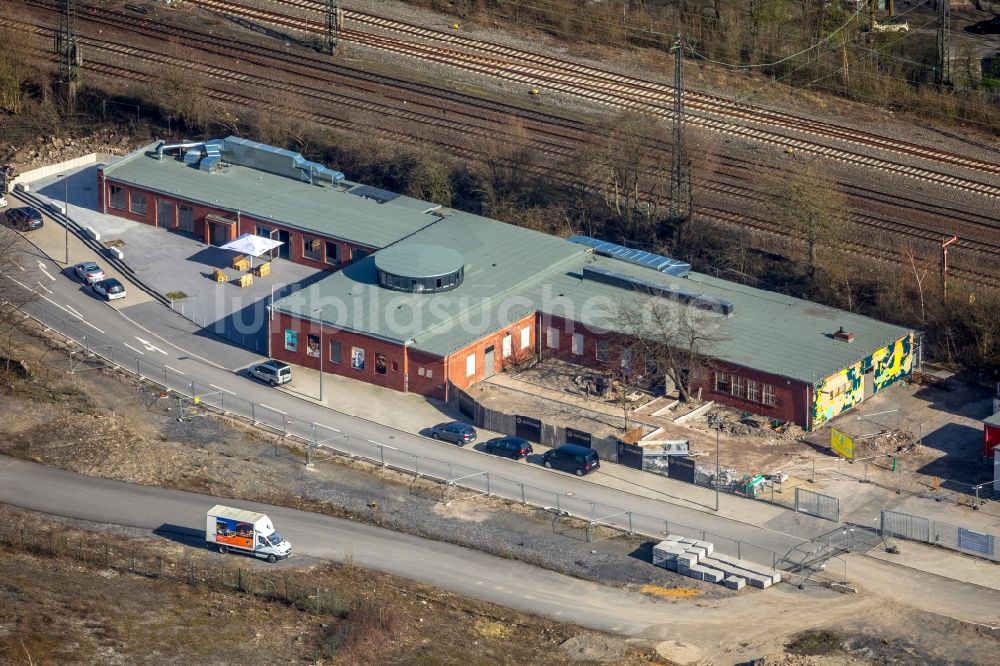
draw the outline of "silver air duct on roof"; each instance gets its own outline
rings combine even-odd
[[[156,150],[158,159],[162,160],[165,151],[178,150],[184,163],[206,172],[213,172],[224,163],[255,169],[307,183],[319,185],[334,185],[345,179],[344,174],[303,158],[302,154],[237,137],[231,136],[224,139],[215,139],[204,142],[188,142],[173,144],[160,144]]]
[[[232,164],[247,167],[317,185],[330,185],[338,183],[344,179],[344,173],[329,169],[318,163],[306,160],[301,154],[234,136],[230,136],[222,141],[223,159]]]

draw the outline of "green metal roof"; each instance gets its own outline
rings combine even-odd
[[[178,198],[243,213],[264,220],[272,220],[294,228],[319,233],[363,246],[377,249],[387,246],[438,220],[438,205],[399,195],[383,203],[366,196],[370,188],[343,180],[338,187],[325,187],[299,182],[293,179],[242,166],[226,165],[211,173],[201,171],[195,166],[189,166],[169,155],[164,155],[162,161],[156,158],[155,143],[105,166],[104,173],[109,179]]]
[[[465,279],[459,287],[448,292],[435,294],[404,293],[382,288],[377,283],[375,262],[379,252],[275,303],[276,310],[318,320],[315,309],[322,308],[322,319],[336,326],[390,340],[438,355],[445,356],[535,310],[535,304],[529,299],[515,297],[522,288],[561,268],[562,264],[586,254],[586,248],[555,237],[466,213],[457,213],[443,219],[391,248],[394,253],[430,245],[458,251],[465,259]]]
[[[457,290],[440,294],[405,294],[378,287],[374,263],[380,252],[274,304],[274,309],[312,318],[315,308],[322,306],[324,320],[339,327],[387,339],[444,357],[534,311],[575,320],[595,330],[614,330],[617,304],[649,297],[644,293],[584,277],[584,266],[596,266],[658,284],[731,302],[734,308],[732,316],[713,315],[710,320],[719,326],[707,355],[745,367],[814,384],[909,334],[909,329],[783,295],[725,281],[695,272],[682,279],[615,259],[593,255],[584,247],[564,240],[460,212],[391,247],[394,253],[431,245],[454,248],[466,258],[466,280]],[[841,327],[855,336],[852,343],[836,339],[831,335]]]
[[[784,295],[726,281],[695,272],[682,279],[614,259],[590,255],[566,271],[553,275],[551,280],[536,286],[530,296],[546,314],[564,316],[564,306],[547,299],[554,307],[547,307],[542,289],[562,295],[564,300],[573,303],[576,311],[572,318],[595,329],[616,330],[616,304],[629,301],[636,303],[649,299],[649,294],[583,278],[583,266],[592,265],[695,294],[732,302],[733,314],[727,317],[720,314],[698,314],[698,324],[717,325],[704,354],[745,367],[814,384],[907,335],[910,329]],[[835,339],[832,334],[840,328],[855,335],[852,342]]]

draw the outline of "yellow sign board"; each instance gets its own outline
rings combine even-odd
[[[846,434],[836,429],[831,429],[831,447],[834,452],[846,459],[853,459],[854,455],[854,440]]]

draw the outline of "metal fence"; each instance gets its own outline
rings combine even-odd
[[[595,450],[603,461],[619,463],[619,439],[594,436],[592,433],[582,433],[574,429],[547,423],[538,419],[521,415],[508,414],[485,406],[477,401],[470,394],[449,383],[449,404],[455,407],[477,427],[505,434],[523,436],[531,441],[550,447],[562,445],[568,441],[567,430],[571,430],[577,435],[587,435],[587,441],[581,443]],[[530,427],[525,427],[527,421],[533,422]]]
[[[893,537],[907,539],[940,546],[993,561],[1000,561],[1000,552],[998,548],[999,536],[909,514],[887,510],[881,510],[881,529],[884,537]]]
[[[37,307],[32,317],[46,328],[60,333],[67,341],[70,371],[79,372],[111,365],[156,385],[182,402],[181,418],[190,417],[203,410],[243,419],[301,445],[306,451],[308,465],[314,464],[314,454],[320,451],[330,455],[361,459],[384,468],[389,468],[443,484],[445,500],[456,501],[482,495],[498,497],[554,512],[560,516],[582,520],[586,523],[588,540],[594,538],[595,529],[601,528],[657,540],[668,534],[679,534],[713,542],[720,553],[748,559],[774,568],[782,557],[768,548],[671,520],[667,514],[655,516],[632,511],[569,493],[556,492],[448,460],[405,452],[394,447],[324,425],[192,380],[176,370],[137,357],[115,348],[100,337],[85,332],[44,307]],[[468,491],[464,497],[454,497],[458,490]]]
[[[794,511],[803,513],[833,521],[839,522],[840,518],[839,499],[834,497],[814,492],[800,487],[796,487],[794,497]]]

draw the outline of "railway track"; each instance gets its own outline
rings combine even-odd
[[[340,38],[378,49],[529,85],[542,84],[554,90],[618,108],[632,108],[666,118],[671,117],[672,88],[520,50],[470,39],[450,33],[423,28],[362,13],[347,11],[345,16],[373,27],[435,41],[435,45],[406,42],[352,30],[341,30]],[[686,91],[687,108],[697,110],[689,122],[713,131],[779,146],[789,150],[821,156],[855,166],[869,168],[993,198],[1000,197],[1000,184],[939,172],[926,168],[860,154],[841,148],[720,119],[716,116],[758,123],[930,161],[977,171],[990,175],[1000,175],[1000,165],[881,136],[736,103],[715,96]],[[326,29],[322,23],[218,0],[190,0],[192,4],[309,33],[322,33]],[[318,11],[325,7],[322,3],[281,0],[281,4]],[[436,45],[441,43],[457,45],[476,50],[475,55]]]
[[[328,106],[331,100],[354,104],[357,108],[378,114],[392,112],[412,122],[425,124],[435,122],[450,135],[465,137],[472,133],[487,136],[492,130],[457,122],[443,122],[436,119],[437,114],[402,112],[396,107],[351,101],[325,90],[313,89],[272,78],[268,79],[235,72],[209,65],[199,65],[205,75],[241,89],[264,86],[303,96],[312,97]],[[103,48],[121,58],[148,60],[156,66],[189,67],[195,64],[186,60],[173,58],[127,45],[114,44],[104,40],[88,40],[88,48]],[[719,209],[704,209],[703,217],[717,223],[736,223],[771,234],[782,233],[763,220]],[[940,239],[940,233],[912,228],[892,221],[858,217],[858,221],[863,224],[936,241]],[[239,106],[254,106],[259,100],[213,88],[212,97],[218,101]],[[709,181],[698,182],[701,187],[726,194],[756,198],[751,190]],[[296,109],[293,115],[315,122],[328,123],[335,121],[344,124],[342,115],[333,116],[304,112]],[[994,246],[963,239],[959,246],[972,251],[996,256],[999,250]],[[471,158],[479,157],[470,147],[467,141],[443,144],[450,152]],[[88,66],[102,66],[106,76],[119,76],[138,80],[139,74],[125,75],[123,68],[88,60]],[[539,150],[558,156],[566,156],[565,146],[538,145]],[[406,143],[420,143],[404,133],[395,132],[392,139]],[[563,172],[558,179],[572,183],[578,181],[578,173]],[[1000,282],[988,276],[977,276],[976,282],[993,286]],[[854,248],[855,253],[877,256],[869,248],[863,249],[859,246]],[[545,167],[544,174],[552,176],[551,167]],[[366,124],[358,124],[356,130],[368,129]],[[272,53],[261,53],[266,57]],[[154,35],[163,34],[150,31]]]

